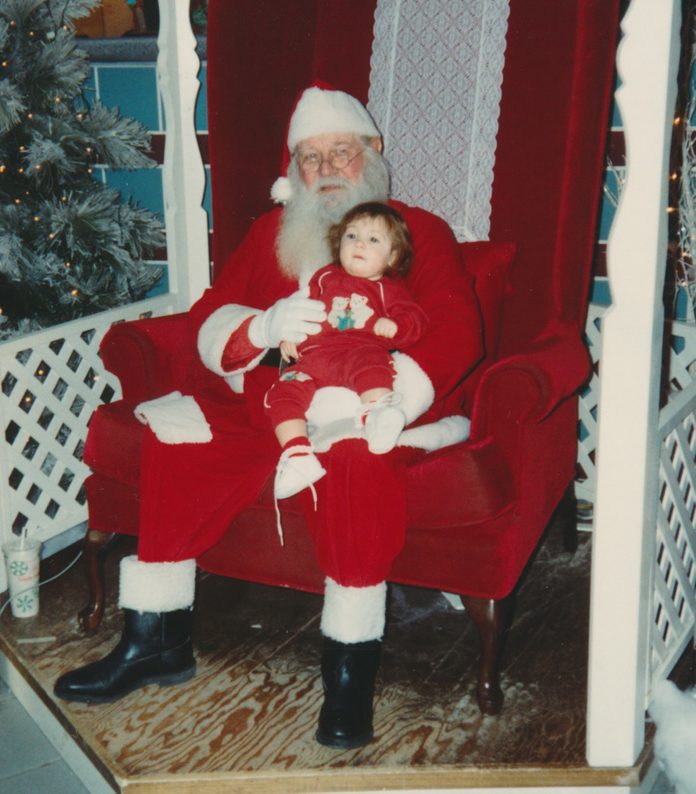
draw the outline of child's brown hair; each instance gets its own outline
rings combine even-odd
[[[388,204],[381,202],[374,201],[359,204],[348,211],[340,221],[329,229],[328,238],[333,262],[339,262],[339,257],[341,240],[346,229],[351,223],[363,218],[382,220],[391,239],[392,250],[395,254],[394,262],[388,268],[384,275],[405,277],[410,272],[413,256],[412,239],[406,223],[400,213]]]

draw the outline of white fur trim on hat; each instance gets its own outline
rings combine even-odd
[[[293,151],[299,141],[325,133],[350,133],[372,137],[380,137],[379,130],[366,108],[356,99],[343,91],[335,90],[327,90],[314,86],[305,90],[297,104],[290,121],[287,144],[289,151]]]
[[[132,555],[121,559],[120,572],[119,608],[131,609],[141,612],[167,612],[192,607],[194,601],[196,564],[194,559],[172,562],[162,562],[148,563],[138,560],[136,556]]]
[[[344,587],[327,576],[325,583],[325,589],[320,631],[327,637],[341,643],[358,643],[382,638],[385,624],[387,582],[365,587]]]

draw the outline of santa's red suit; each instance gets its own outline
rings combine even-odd
[[[164,444],[149,430],[144,443],[141,490],[141,515],[138,556],[144,562],[174,561],[194,558],[216,543],[235,515],[256,500],[278,461],[278,446],[263,408],[263,396],[277,378],[277,368],[259,365],[266,352],[250,345],[247,330],[252,317],[297,290],[299,284],[282,273],[275,252],[282,209],[275,209],[256,221],[216,282],[190,310],[191,338],[199,350],[201,364],[191,375],[190,389],[210,429],[210,441],[196,444]],[[460,411],[456,386],[481,355],[480,318],[469,277],[463,271],[457,244],[449,227],[439,218],[423,210],[392,202],[405,218],[413,239],[414,261],[406,286],[429,318],[426,335],[405,354],[395,354],[398,389],[404,396],[402,407],[408,420],[423,424]],[[318,509],[308,506],[307,518],[316,543],[318,559],[327,576],[343,586],[361,587],[383,582],[404,540],[405,520],[404,466],[423,452],[399,447],[385,455],[373,455],[362,440],[347,440],[336,444],[320,458],[328,474],[317,484]]]
[[[149,683],[172,684],[184,682],[196,672],[191,633],[197,556],[214,545],[237,513],[254,502],[278,463],[279,451],[262,399],[277,377],[277,368],[262,363],[267,351],[252,343],[278,345],[281,339],[298,342],[314,330],[325,314],[318,302],[296,295],[299,283],[283,274],[275,252],[283,210],[277,208],[256,221],[216,282],[189,311],[190,344],[199,352],[189,374],[187,394],[173,393],[138,406],[135,413],[147,423],[141,456],[139,554],[122,559],[118,604],[125,610],[122,639],[104,658],[61,675],[53,690],[59,698],[81,701],[111,701]],[[316,737],[321,744],[341,748],[359,747],[372,739],[372,699],[385,621],[386,579],[405,538],[405,466],[427,450],[462,439],[466,420],[452,418],[461,408],[460,382],[481,355],[480,320],[476,300],[460,260],[458,246],[448,226],[432,214],[396,203],[411,232],[415,259],[406,285],[428,318],[426,334],[404,352],[394,352],[394,390],[402,396],[399,408],[413,427],[403,431],[394,450],[380,455],[369,452],[366,440],[338,428],[355,428],[356,393],[343,387],[318,389],[308,411],[310,438],[327,474],[316,483],[318,510],[307,500],[307,519],[326,578],[321,620],[323,700]],[[320,169],[305,167],[301,180],[308,189],[325,172],[329,180],[357,185],[371,151],[380,151],[379,132],[366,109],[354,97],[328,87],[312,86],[302,93],[289,122],[286,158],[308,140],[316,149]],[[360,159],[345,157],[335,138],[347,134],[370,142]],[[280,176],[271,190],[276,201],[292,201],[293,180]],[[383,163],[375,163],[385,180],[375,196],[387,190],[387,175]]]

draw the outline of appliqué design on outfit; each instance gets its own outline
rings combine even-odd
[[[368,306],[368,297],[353,292],[350,297],[338,296],[333,297],[331,310],[329,312],[327,320],[330,325],[340,331],[351,329],[363,329],[370,317],[374,314],[374,310]]]
[[[313,380],[309,374],[300,371],[292,370],[287,370],[280,375],[279,379],[282,381],[297,381],[301,382]]]

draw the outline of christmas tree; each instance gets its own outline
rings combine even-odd
[[[73,22],[98,6],[98,0],[1,0],[0,15],[0,339],[141,299],[161,274],[161,269],[145,264],[144,259],[164,243],[163,227],[156,215],[126,200],[93,177],[96,163],[127,170],[155,166],[148,154],[151,139],[142,124],[89,99],[85,86],[89,68],[87,57],[76,45]]]

